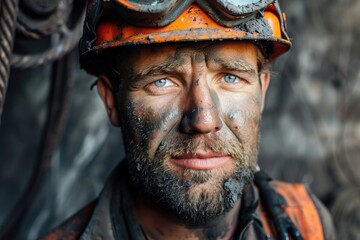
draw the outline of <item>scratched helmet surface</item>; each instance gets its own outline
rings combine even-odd
[[[111,54],[110,50],[123,46],[128,46],[177,42],[215,41],[228,40],[241,40],[252,41],[260,47],[265,56],[270,62],[289,50],[291,43],[286,31],[285,14],[281,12],[278,0],[88,0],[88,6],[84,26],[84,31],[79,46],[81,67],[91,74],[96,75],[103,73],[104,67],[101,61],[103,54]]]

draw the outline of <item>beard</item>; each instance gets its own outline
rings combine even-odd
[[[139,198],[148,200],[160,210],[175,217],[188,226],[197,227],[208,223],[232,209],[241,196],[245,184],[249,183],[252,179],[257,163],[258,144],[246,150],[243,145],[237,140],[224,141],[215,135],[210,138],[198,138],[186,136],[178,138],[171,142],[165,142],[161,143],[152,159],[148,156],[147,152],[141,149],[132,148],[129,142],[126,147],[127,149],[129,173],[133,188]],[[195,154],[198,149],[206,149],[215,152],[221,152],[227,154],[233,158],[231,169],[220,168],[209,170],[204,170],[182,169],[181,174],[174,171],[169,166],[170,158],[184,154]]]

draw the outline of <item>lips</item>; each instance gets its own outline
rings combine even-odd
[[[194,154],[182,154],[178,156],[172,158],[172,162],[177,165],[181,167],[190,169],[199,170],[209,170],[218,168],[226,164],[226,163],[232,159],[229,155],[224,153],[208,152],[198,152]]]

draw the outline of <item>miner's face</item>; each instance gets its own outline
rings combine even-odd
[[[209,218],[217,216],[232,208],[241,194],[243,186],[250,180],[256,166],[258,147],[259,126],[263,102],[269,79],[268,73],[258,73],[257,49],[252,43],[228,42],[208,44],[177,44],[140,47],[128,51],[117,59],[116,67],[119,74],[119,92],[115,94],[118,115],[111,116],[113,123],[119,123],[122,128],[130,174],[136,193],[142,197],[158,204],[159,208],[172,213],[188,223],[198,224]]]

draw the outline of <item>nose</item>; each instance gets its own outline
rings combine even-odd
[[[180,124],[180,129],[183,133],[190,134],[204,134],[219,131],[222,126],[222,122],[220,118],[219,111],[218,97],[216,93],[211,91],[208,86],[198,86],[193,86],[186,97],[185,111]]]

